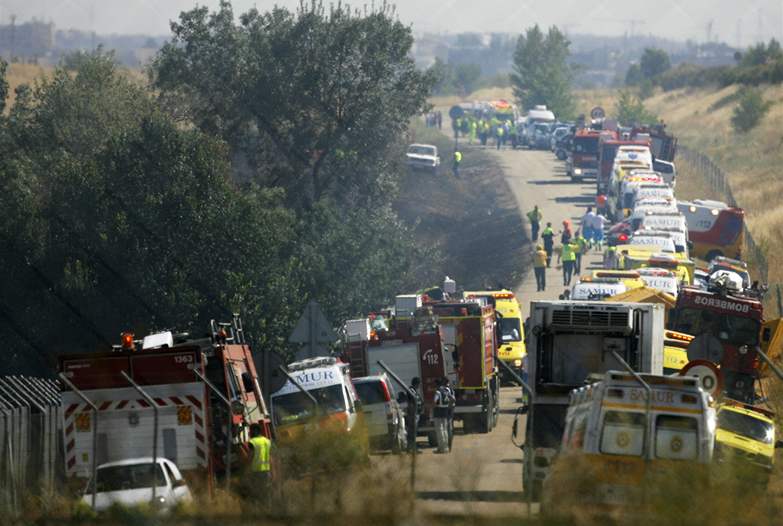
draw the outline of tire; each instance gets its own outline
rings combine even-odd
[[[494,411],[493,394],[491,390],[487,390],[487,403],[485,411],[482,412],[479,430],[480,433],[485,434],[491,432],[493,425],[493,413]]]

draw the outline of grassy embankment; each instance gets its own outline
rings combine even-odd
[[[409,141],[431,144],[438,146],[442,164],[436,175],[421,171],[409,172],[402,182],[400,195],[396,207],[403,219],[416,226],[415,233],[420,242],[437,246],[442,257],[434,274],[440,281],[446,274],[455,279],[459,287],[472,288],[495,287],[501,284],[509,288],[516,286],[524,276],[524,248],[527,242],[527,235],[514,199],[508,188],[500,168],[489,155],[476,148],[461,144],[460,148],[464,155],[459,180],[452,175],[453,141],[437,129],[426,128],[421,120],[414,120],[409,131]],[[449,126],[444,121],[444,131]]]

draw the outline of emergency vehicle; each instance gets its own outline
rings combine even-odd
[[[488,433],[495,427],[499,413],[499,405],[500,385],[497,366],[498,334],[495,310],[491,305],[483,305],[474,301],[457,303],[434,303],[430,307],[439,327],[442,345],[446,356],[451,355],[451,360],[446,362],[446,374],[450,379],[456,395],[456,405],[453,418],[462,420],[464,431]]]
[[[627,289],[626,285],[620,278],[595,278],[588,276],[584,276],[572,287],[569,299],[577,301],[599,300],[625,292]]]
[[[589,129],[583,128],[577,130],[573,137],[571,149],[566,165],[567,175],[574,181],[581,180],[587,178],[597,178],[598,172],[599,143],[602,132]]]
[[[525,462],[523,470],[523,486],[533,492],[536,499],[562,441],[570,390],[583,386],[590,377],[621,367],[610,352],[615,351],[636,371],[661,375],[663,368],[664,309],[660,304],[612,303],[597,301],[533,301],[531,307],[528,347],[529,355],[529,380],[533,395],[533,402],[528,411],[534,414],[526,420],[528,439],[525,446],[526,455],[532,455],[533,463]]]
[[[679,284],[679,280],[675,273],[667,269],[655,267],[643,267],[636,270],[645,286],[668,294],[676,299],[678,292]]]
[[[755,383],[759,375],[759,358],[756,351],[759,345],[763,319],[763,305],[758,299],[735,294],[719,284],[712,284],[708,290],[687,286],[681,289],[677,299],[677,305],[670,315],[669,325],[671,329],[698,337],[715,339],[721,343],[723,357],[720,366],[725,394],[730,398],[749,403],[755,403]]]
[[[633,209],[635,198],[635,189],[641,185],[646,184],[663,184],[661,176],[654,172],[639,170],[634,170],[621,181],[617,181],[615,186],[611,192],[613,199],[609,200],[609,204],[612,208],[612,213],[616,215],[618,210]]]
[[[497,291],[465,291],[462,296],[467,300],[479,298],[486,298],[495,308],[499,332],[498,353],[498,359],[504,362],[519,374],[523,375],[523,361],[526,354],[523,321],[521,315],[521,307],[514,293],[508,290],[501,290]],[[505,368],[501,368],[499,372],[501,380],[508,382],[512,381]]]
[[[644,504],[644,485],[648,478],[681,467],[701,473],[706,482],[715,442],[716,417],[708,394],[700,388],[698,379],[690,377],[671,377],[647,374],[639,375],[649,388],[650,392],[633,376],[626,372],[608,371],[602,381],[572,391],[566,415],[561,450],[545,486],[544,506],[561,506],[566,503],[582,506],[579,511],[589,511],[594,506],[604,510],[616,507],[637,507]]]
[[[694,338],[692,335],[666,329],[664,336],[664,374],[669,375],[677,374],[688,363],[687,348],[690,343]]]
[[[693,244],[692,252],[694,256],[708,261],[717,256],[726,256],[737,259],[741,259],[744,242],[745,230],[745,213],[743,209],[730,207],[724,203],[717,201],[701,200],[679,202],[677,206],[679,210],[686,218],[690,240]]]
[[[333,357],[318,357],[291,363],[287,367],[288,372],[298,382],[298,386],[289,380],[278,390],[270,395],[271,411],[278,439],[282,441],[298,437],[308,425],[348,432],[354,431],[359,423],[361,414],[357,409],[358,396],[351,380],[349,365]],[[317,406],[312,402],[311,396],[317,401]],[[302,392],[301,387],[308,393]]]
[[[649,138],[637,140],[619,140],[618,135],[601,135],[599,154],[599,171],[596,183],[597,196],[608,196],[617,151],[620,146],[644,146],[649,147]],[[598,212],[603,214],[607,213],[605,205],[599,208]],[[646,163],[640,163],[635,169],[645,168]],[[634,167],[628,166],[629,170]],[[653,167],[647,166],[648,170]]]
[[[99,410],[96,424],[91,409],[74,391],[64,386],[62,394],[66,476],[87,477],[91,471],[93,444],[93,426],[97,426],[97,460],[98,464],[150,456],[153,446],[154,411],[147,399],[138,392],[122,374],[124,372],[154,400],[158,409],[158,455],[174,462],[186,474],[205,475],[211,484],[214,476],[225,471],[229,441],[233,452],[231,459],[238,460],[238,447],[248,441],[249,425],[256,423],[261,425],[265,436],[271,437],[270,422],[250,348],[245,340],[240,318],[236,317],[230,323],[210,323],[210,333],[200,340],[186,334],[156,333],[136,341],[131,333],[122,334],[122,343],[110,352],[67,354],[58,356],[58,368]],[[201,373],[219,392],[214,392],[195,372]],[[233,403],[230,411],[220,395]],[[228,436],[228,428],[233,428],[233,436]]]
[[[775,449],[780,446],[775,439],[774,413],[765,409],[727,399],[719,407],[717,413],[717,428],[714,458],[716,463],[740,469],[739,473],[732,469],[728,471],[727,476],[752,476],[761,486],[766,486],[774,466]]]

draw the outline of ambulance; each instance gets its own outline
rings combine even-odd
[[[644,503],[644,486],[647,480],[666,471],[674,472],[678,468],[703,474],[706,481],[715,443],[716,416],[708,394],[700,388],[698,378],[678,376],[671,377],[647,374],[639,374],[645,385],[627,372],[609,371],[600,382],[571,391],[561,451],[544,486],[542,507],[546,508],[570,504],[590,509],[594,506],[603,509],[638,507]]]
[[[775,439],[774,413],[758,407],[726,399],[717,410],[717,431],[715,449],[715,462],[720,465],[731,465],[735,470],[730,470],[726,475],[733,476],[750,476],[763,486],[767,485],[774,466],[775,449],[780,446]]]
[[[277,391],[271,394],[271,408],[272,416],[279,439],[284,440],[298,437],[308,425],[351,432],[358,426],[361,412],[357,410],[358,396],[351,380],[348,364],[331,357],[320,357],[300,361],[289,364],[287,369],[298,385],[289,380]]]
[[[709,261],[718,256],[726,256],[737,259],[741,259],[745,233],[745,214],[743,209],[729,206],[724,202],[706,200],[680,201],[677,206],[680,212],[685,215],[688,226],[690,239],[693,243],[693,256]]]

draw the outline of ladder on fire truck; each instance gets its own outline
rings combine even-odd
[[[231,322],[218,322],[214,319],[210,320],[210,325],[211,335],[214,342],[230,343],[237,344],[242,344],[246,343],[241,317],[235,313]]]

